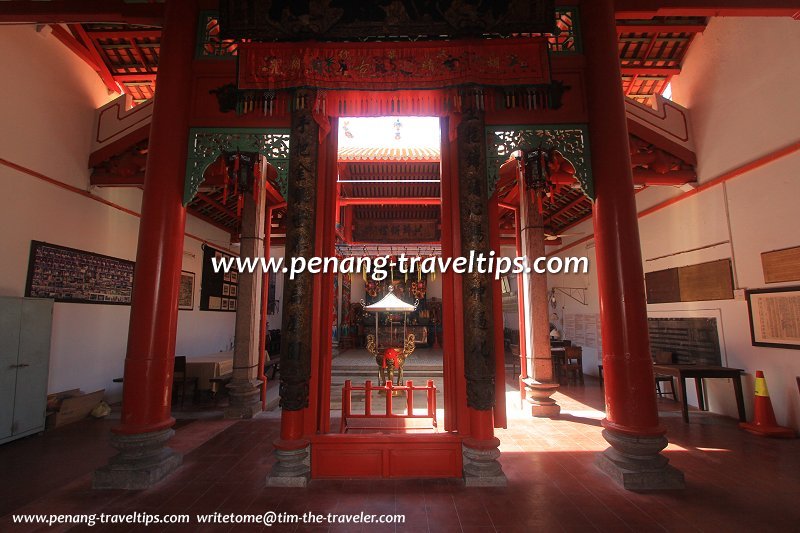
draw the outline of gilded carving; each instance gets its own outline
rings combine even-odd
[[[299,106],[292,112],[287,195],[287,214],[286,257],[302,257],[308,260],[314,255],[314,247],[318,145],[319,128],[312,116],[312,111],[309,106]],[[281,377],[280,392],[282,408],[289,411],[300,410],[308,406],[311,370],[312,292],[312,274],[307,271],[296,275],[294,280],[285,277],[282,342],[281,351]],[[314,101],[312,90],[297,90],[295,96],[298,101]]]
[[[489,257],[488,199],[486,180],[486,145],[484,112],[473,108],[465,110],[462,120],[458,127],[458,165],[460,185],[460,209],[462,253],[466,258],[472,252]],[[494,405],[494,382],[493,317],[491,312],[492,296],[492,282],[490,274],[474,272],[462,275],[462,283],[464,314],[464,341],[465,375],[467,382],[467,402],[469,407],[480,410],[492,409]]]

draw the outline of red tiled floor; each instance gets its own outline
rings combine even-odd
[[[735,420],[693,411],[688,425],[682,422],[678,405],[665,399],[658,402],[671,444],[665,452],[673,465],[685,472],[687,484],[685,491],[642,494],[628,492],[615,485],[593,465],[596,454],[607,446],[600,433],[602,394],[596,382],[588,380],[586,387],[564,386],[556,396],[565,413],[560,419],[533,419],[513,407],[514,393],[509,395],[509,429],[497,431],[501,441],[501,462],[510,482],[506,488],[465,488],[459,480],[381,480],[313,481],[307,489],[265,488],[265,478],[273,463],[271,442],[278,436],[279,419],[271,414],[254,420],[234,422],[200,420],[178,429],[173,444],[185,454],[183,465],[166,480],[147,491],[93,491],[90,487],[90,471],[105,462],[112,452],[108,444],[109,422],[88,420],[70,428],[0,447],[0,515],[0,531],[32,531],[11,525],[9,512],[44,513],[260,513],[366,513],[406,515],[406,524],[374,526],[351,524],[319,525],[277,524],[272,527],[235,525],[197,525],[149,528],[153,531],[457,531],[727,531],[800,531],[800,441],[765,440],[740,431]],[[137,526],[113,528],[113,531],[137,531]],[[68,526],[39,530],[66,531]],[[112,529],[94,526],[92,532]]]

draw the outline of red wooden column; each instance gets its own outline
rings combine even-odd
[[[644,281],[621,79],[613,0],[584,0],[581,4],[588,96],[589,128],[596,196],[594,207],[594,223],[601,318],[606,409],[603,436],[612,446],[598,456],[598,466],[629,490],[642,490],[684,487],[683,474],[667,464],[668,460],[660,452],[668,443],[659,424],[649,343]]]
[[[141,489],[149,487],[180,465],[182,457],[164,445],[172,437],[171,393],[178,313],[177,301],[183,254],[185,209],[182,203],[188,141],[190,92],[198,15],[195,0],[169,0],[166,7],[159,62],[158,91],[154,106],[145,176],[125,370],[121,425],[113,429],[112,443],[120,452],[109,464],[95,472],[93,484],[95,488]]]

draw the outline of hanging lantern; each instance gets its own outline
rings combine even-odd
[[[258,194],[256,183],[260,183],[260,173],[259,154],[256,152],[241,152],[237,150],[236,152],[223,152],[222,156],[226,169],[223,187],[223,203],[227,203],[227,200],[230,193],[237,197],[237,216],[240,216],[243,206],[243,194],[251,192],[258,201]]]
[[[543,213],[543,198],[549,195],[554,196],[555,185],[552,180],[552,173],[555,167],[556,171],[560,166],[560,159],[564,159],[554,148],[540,146],[537,148],[523,152],[522,159],[523,177],[526,187],[530,192],[532,199],[537,205],[540,213]]]

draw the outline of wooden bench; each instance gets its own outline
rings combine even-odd
[[[227,390],[226,385],[232,380],[233,374],[232,372],[208,379],[212,386],[211,397],[213,398],[215,407],[218,403],[220,395],[220,391],[224,391]]]

